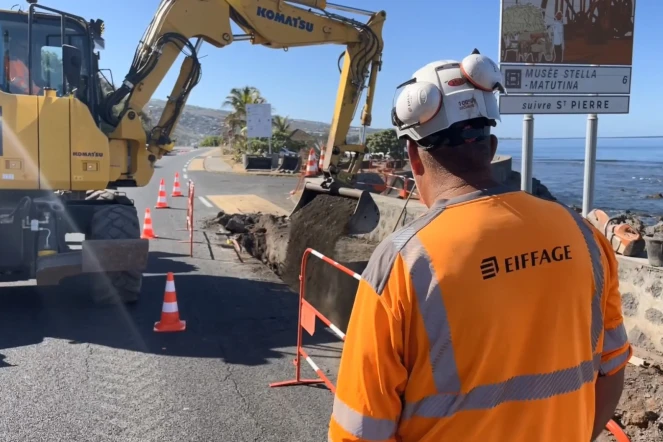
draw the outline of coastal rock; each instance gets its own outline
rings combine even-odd
[[[663,221],[659,221],[658,223],[652,226],[645,227],[644,232],[645,235],[649,236],[653,236],[657,234],[663,234]]]
[[[555,198],[546,186],[542,184],[540,180],[533,178],[532,189],[532,194],[540,198],[552,201],[557,201],[557,198]],[[521,174],[516,171],[511,171],[505,183],[504,184],[509,187],[516,189],[520,189],[521,183]]]
[[[624,223],[628,224],[642,235],[644,235],[647,226],[645,225],[639,216],[633,214],[628,211],[615,217],[615,222],[619,224]]]

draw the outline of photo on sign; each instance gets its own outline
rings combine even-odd
[[[501,63],[540,63],[618,65],[632,65],[635,0],[502,0],[501,47],[500,59]]]

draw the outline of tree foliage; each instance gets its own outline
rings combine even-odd
[[[402,159],[404,155],[405,143],[397,138],[396,130],[389,129],[382,131],[367,136],[366,141],[366,145],[370,153],[379,153],[388,154],[397,159]]]
[[[206,136],[200,143],[200,147],[217,147],[221,145],[222,141],[222,137],[220,136]]]
[[[261,104],[266,102],[266,98],[262,97],[260,92],[257,88],[250,86],[245,86],[241,88],[232,88],[221,107],[230,107],[231,111],[225,120],[225,125],[232,133],[236,133],[246,126],[246,121],[247,115],[246,106],[250,104]]]
[[[290,122],[288,117],[283,117],[278,115],[274,115],[272,119],[272,125],[274,133],[291,133],[290,126]]]
[[[234,156],[238,161],[242,154],[262,154],[269,152],[269,138],[260,138],[248,139],[247,134],[246,119],[247,115],[245,107],[249,104],[261,104],[267,102],[258,89],[251,86],[246,86],[242,88],[233,88],[223,103],[224,107],[230,108],[230,112],[223,122],[223,132],[232,149]],[[295,152],[306,147],[306,143],[289,138],[292,132],[289,119],[285,116],[273,115],[272,120],[272,135],[271,142],[272,152],[276,153],[284,148]]]

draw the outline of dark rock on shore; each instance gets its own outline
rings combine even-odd
[[[532,182],[532,194],[540,198],[552,201],[557,201],[557,198],[554,197],[547,187],[543,184],[538,179],[533,177]],[[504,184],[509,187],[515,189],[521,189],[521,174],[516,171],[511,171],[505,183]]]

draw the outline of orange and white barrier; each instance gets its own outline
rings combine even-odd
[[[289,192],[289,195],[292,196],[294,195],[303,188],[305,175],[302,173],[299,178],[297,183],[294,189]]]
[[[301,190],[302,190],[305,184],[305,178],[307,177],[306,172],[306,171],[308,167],[308,163],[305,168],[302,168],[296,185],[294,189],[289,192],[289,195],[292,196],[294,195]]]
[[[158,198],[157,203],[155,207],[156,209],[160,209],[169,208],[169,206],[167,200],[166,192],[165,187],[165,182],[163,178],[160,180],[160,184],[158,194]]]
[[[309,152],[305,174],[306,177],[312,177],[317,176],[318,172],[318,166],[316,160],[316,156],[315,151],[312,147]]]
[[[607,423],[606,428],[615,438],[619,442],[630,442],[630,440],[621,428],[614,420],[611,420]]]
[[[286,386],[318,384],[324,383],[332,393],[335,393],[335,387],[331,381],[317,365],[303,348],[302,341],[302,330],[306,330],[312,336],[315,332],[316,319],[320,319],[340,340],[345,341],[345,334],[314,307],[304,299],[306,277],[305,273],[309,255],[312,255],[352,277],[357,280],[361,280],[361,276],[346,267],[318,252],[311,248],[307,248],[303,255],[300,273],[299,308],[299,315],[297,335],[297,345],[296,356],[294,361],[295,367],[295,379],[270,384],[271,388]],[[316,373],[318,377],[317,379],[301,379],[301,363],[302,357]]]
[[[184,197],[184,196],[181,191],[179,176],[179,172],[176,172],[175,175],[173,189],[171,195],[171,197]]]
[[[193,242],[194,226],[194,206],[195,186],[193,181],[189,180],[188,183],[188,199],[187,203],[186,224],[186,229],[178,229],[178,231],[188,231],[189,235],[188,240],[178,241],[181,243],[189,243],[190,247],[190,257],[193,257],[193,248],[194,240]]]
[[[319,171],[318,166],[316,163],[316,157],[315,152],[313,148],[311,148],[305,165],[301,170],[298,181],[294,189],[289,192],[289,196],[294,196],[298,192],[303,189],[305,182],[305,178],[309,177],[313,177],[317,176]]]
[[[154,332],[173,332],[184,331],[186,328],[186,322],[180,319],[173,272],[169,272],[167,275],[167,279],[165,288],[164,299],[162,306],[161,320],[155,323],[154,328]]]
[[[418,194],[415,189],[415,180],[411,178],[401,175],[389,173],[383,174],[385,183],[385,188],[382,192],[387,192],[387,189],[390,189],[398,191],[398,196],[406,200],[411,191],[414,197],[418,197]],[[393,186],[395,180],[401,180],[403,183],[402,187],[397,187]],[[389,180],[392,176],[393,180]],[[390,181],[392,185],[389,185]]]
[[[406,199],[411,192],[414,198],[418,197],[415,187],[415,182],[413,178],[409,178],[403,175],[386,173],[382,174],[384,179],[384,183],[376,183],[358,182],[355,184],[362,184],[371,187],[373,192],[390,195],[392,190],[396,190],[398,197]],[[403,187],[397,187],[389,184],[391,176],[395,180],[403,180]],[[392,180],[390,184],[394,184]]]

